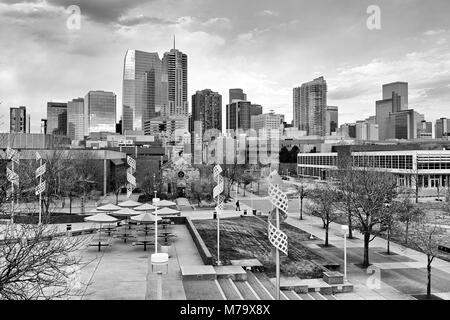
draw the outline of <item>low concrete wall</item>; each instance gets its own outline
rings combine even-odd
[[[204,264],[207,265],[213,265],[213,260],[212,256],[204,242],[190,218],[187,217],[185,220],[186,227],[187,227],[199,252]]]

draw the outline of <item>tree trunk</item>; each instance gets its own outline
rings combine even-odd
[[[364,234],[364,252],[363,263],[363,267],[366,268],[370,266],[369,258],[369,254],[370,236],[370,232],[366,231]]]
[[[69,211],[71,215],[72,212],[72,194],[70,191],[69,196],[69,207],[70,205]]]
[[[116,206],[118,204],[118,200],[119,192],[116,191]]]
[[[406,222],[405,238],[405,243],[407,246],[408,242],[409,226],[409,221]]]
[[[427,284],[427,297],[430,298],[431,296],[431,260],[429,256],[428,255],[427,272],[428,281]]]
[[[389,256],[390,252],[390,239],[391,235],[390,230],[388,227],[387,234],[387,253]]]
[[[303,198],[301,198],[300,205],[300,220],[303,220]]]
[[[353,239],[352,226],[351,212],[349,210],[348,216],[348,220],[349,232],[348,239]]]
[[[328,247],[329,245],[329,223],[327,223],[325,229],[325,247]]]

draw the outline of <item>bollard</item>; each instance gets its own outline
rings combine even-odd
[[[244,210],[244,214],[246,217],[247,213],[247,210],[245,208]]]
[[[213,212],[213,219],[216,220],[217,218],[217,213],[215,212]]]
[[[66,227],[67,236],[71,236],[72,232],[71,233],[72,227],[72,225],[71,224],[67,224]]]

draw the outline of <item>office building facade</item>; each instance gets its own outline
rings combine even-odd
[[[337,133],[339,127],[338,114],[338,107],[336,106],[327,106],[326,111],[326,135],[328,136],[334,134],[332,133]]]
[[[70,139],[75,140],[84,140],[84,137],[90,135],[87,129],[88,117],[85,117],[84,104],[84,98],[78,98],[72,100],[67,103],[67,134]]]
[[[383,100],[390,99],[391,99],[393,94],[395,93],[399,98],[399,111],[408,109],[409,102],[408,101],[408,83],[406,82],[396,82],[392,83],[382,85],[382,90]]]
[[[445,118],[441,118],[441,119],[436,120],[435,129],[435,137],[436,139],[440,139],[445,138],[450,136],[450,119]]]
[[[233,102],[240,101],[247,101],[247,96],[242,89],[238,88],[233,88],[235,89],[229,89],[229,104],[232,104]]]
[[[122,103],[123,107],[122,116],[122,131],[129,130],[143,130],[145,121],[166,112],[168,108],[167,73],[163,73],[163,67],[162,62],[157,53],[152,53],[136,50],[127,50],[124,60]]]
[[[222,97],[220,94],[209,89],[206,89],[201,91],[197,91],[192,97],[192,114],[190,122],[190,131],[198,133],[202,135],[209,129],[216,129],[220,131],[222,130]]]
[[[428,122],[424,120],[423,120],[418,123],[417,136],[418,139],[432,139],[432,133],[433,135],[432,128],[432,122]]]
[[[13,133],[29,133],[30,128],[29,127],[29,115],[27,115],[26,107],[25,106],[21,106],[17,108],[10,108],[10,132]]]
[[[47,102],[47,134],[67,136],[67,103],[55,102]]]
[[[85,119],[87,119],[87,125],[88,135],[94,132],[106,132],[115,133],[116,129],[116,96],[113,92],[99,91],[89,91],[84,98],[84,107]]]
[[[310,82],[302,84],[302,86],[293,89],[293,104],[294,126],[303,131],[306,131],[310,135],[325,136],[327,132],[326,118],[327,100],[327,84],[323,77],[320,77]]]
[[[236,101],[226,107],[227,118],[226,119],[226,126],[227,130],[241,130],[246,131],[251,128],[251,117],[262,114],[262,106],[254,104],[248,101]]]
[[[283,134],[283,127],[284,115],[279,114],[271,113],[256,115],[251,117],[251,128],[255,130],[258,135],[266,135],[269,139],[274,138],[280,138]]]
[[[168,97],[169,115],[166,111],[164,116],[188,116],[188,110],[188,60],[187,55],[180,51],[174,48],[164,54],[162,61],[163,71],[167,75],[168,89]]]

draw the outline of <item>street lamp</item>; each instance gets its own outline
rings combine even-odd
[[[158,244],[157,242],[158,238],[158,217],[157,213],[158,209],[158,203],[160,200],[161,199],[157,198],[157,192],[155,189],[155,198],[153,199],[153,203],[155,207],[155,212],[154,210],[155,218],[155,254],[157,254],[157,250]]]
[[[347,282],[347,261],[346,242],[347,234],[349,230],[349,227],[346,225],[342,225],[341,227],[344,235],[344,282]]]

